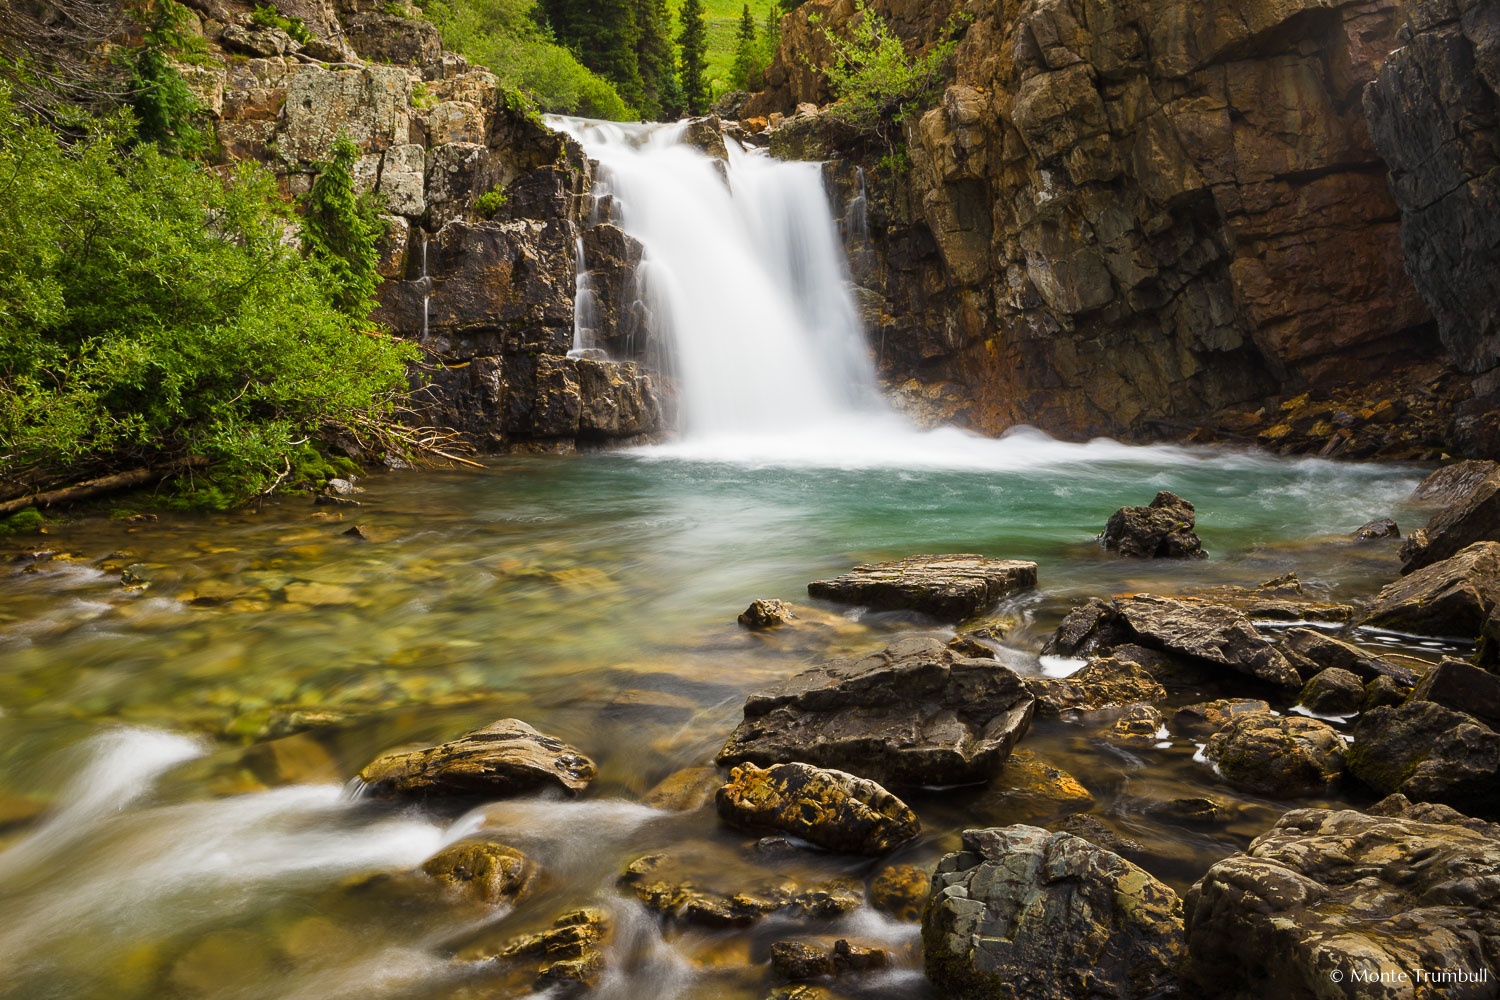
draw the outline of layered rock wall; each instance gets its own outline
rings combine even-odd
[[[934,108],[904,126],[907,169],[873,166],[878,151],[863,150],[869,194],[868,237],[853,254],[884,368],[894,376],[963,383],[974,397],[973,420],[989,431],[1025,421],[1070,434],[1138,432],[1157,422],[1192,422],[1213,411],[1350,378],[1368,377],[1424,353],[1430,313],[1403,270],[1398,210],[1364,120],[1359,97],[1380,70],[1405,15],[1396,0],[1293,0],[1287,3],[1222,4],[1203,0],[994,0],[962,7],[969,18],[954,59],[954,79]],[[783,111],[831,96],[818,73],[804,68],[827,44],[810,19],[838,26],[853,9],[848,0],[813,0],[789,18],[769,89],[748,112]],[[939,37],[960,7],[882,0],[873,4],[915,46]],[[827,153],[841,144],[831,132],[809,152]],[[854,171],[837,172],[852,197]]]

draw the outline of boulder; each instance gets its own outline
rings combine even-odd
[[[931,892],[932,873],[929,869],[914,864],[893,864],[882,869],[871,878],[868,887],[868,898],[871,906],[878,911],[901,921],[910,922],[919,921]]]
[[[1163,701],[1167,696],[1166,690],[1147,670],[1137,663],[1115,657],[1092,658],[1085,667],[1065,678],[1037,676],[1025,678],[1026,686],[1036,700],[1035,712],[1040,716],[1056,716],[1069,711],[1089,712],[1139,702]]]
[[[1500,677],[1462,660],[1448,658],[1429,671],[1416,686],[1409,697],[1414,701],[1430,701],[1473,716],[1492,728],[1500,728]]]
[[[777,911],[809,919],[829,919],[853,912],[863,900],[859,887],[846,879],[835,879],[809,886],[771,872],[746,874],[742,859],[691,848],[675,853],[662,852],[641,857],[630,863],[620,881],[651,911],[684,923],[716,928],[749,926]]]
[[[1206,997],[1252,1000],[1272,996],[1396,1000],[1417,996],[1490,997],[1500,964],[1500,879],[1500,842],[1456,825],[1319,808],[1290,811],[1243,853],[1216,863],[1186,896],[1187,979]],[[1489,985],[1473,990],[1462,984],[1432,983],[1412,989],[1420,973],[1460,972],[1488,975]]]
[[[829,947],[801,941],[773,941],[770,950],[772,971],[779,979],[790,982],[833,977],[887,967],[890,959],[884,950],[853,944],[845,939],[837,939]]]
[[[1500,734],[1471,716],[1428,701],[1411,701],[1396,707],[1380,707],[1364,712],[1353,731],[1347,769],[1360,781],[1380,794],[1401,793],[1415,801],[1444,803],[1487,818],[1500,816]]]
[[[869,657],[828,661],[747,699],[743,720],[716,758],[723,767],[751,763],[762,766],[795,761],[844,770],[888,786],[951,785],[986,781],[999,770],[1030,722],[1034,702],[1019,675],[992,659],[964,658],[931,637],[906,638]]]
[[[1249,714],[1270,712],[1270,707],[1267,702],[1257,699],[1219,699],[1214,701],[1191,704],[1178,709],[1172,717],[1171,728],[1186,735],[1204,737],[1211,736],[1227,726],[1235,719]]]
[[[1408,502],[1437,504],[1447,507],[1465,502],[1490,475],[1500,470],[1500,462],[1484,460],[1464,460],[1444,466],[1426,476],[1408,497]]]
[[[1296,667],[1301,675],[1310,678],[1323,670],[1336,669],[1351,672],[1366,683],[1380,676],[1388,677],[1397,684],[1409,687],[1417,682],[1420,675],[1414,670],[1313,629],[1292,629],[1282,637],[1281,653]]]
[[[512,904],[524,896],[535,884],[538,874],[536,866],[520,852],[503,844],[482,840],[468,840],[449,846],[423,863],[422,871],[440,883],[477,901],[490,905]]]
[[[1025,826],[965,831],[962,850],[940,860],[923,926],[925,971],[942,996],[962,1000],[991,1000],[996,997],[1024,997],[1028,1000],[1072,1000],[1082,997],[1149,998],[1172,990],[1183,954],[1182,903],[1174,892],[1137,866],[1078,837]]]
[[[1362,625],[1406,633],[1469,639],[1479,635],[1487,617],[1500,600],[1500,542],[1477,542],[1450,558],[1424,566],[1383,588],[1368,607]]]
[[[1347,746],[1343,738],[1330,725],[1317,720],[1295,716],[1280,716],[1266,712],[1239,716],[1208,740],[1204,750],[1205,755],[1232,786],[1253,793],[1283,798],[1323,795],[1340,780],[1343,773]]]
[[[1438,803],[1422,802],[1413,802],[1399,792],[1385,797],[1364,811],[1371,816],[1384,816],[1408,819],[1426,823],[1435,823],[1461,826],[1494,839],[1500,839],[1500,823],[1493,823],[1463,814],[1449,806]]]
[[[731,826],[757,833],[782,832],[833,851],[872,855],[883,854],[918,836],[921,822],[906,804],[876,783],[841,771],[817,768],[801,763],[782,763],[763,769],[749,763],[732,769],[730,780],[716,795],[718,815]]]
[[[915,556],[892,562],[860,565],[841,577],[810,583],[807,590],[812,597],[886,610],[913,610],[956,622],[981,614],[1007,594],[1037,586],[1037,565],[1031,562],[991,558],[970,554]]]
[[[1408,573],[1452,557],[1477,542],[1500,541],[1500,469],[1492,472],[1469,489],[1463,499],[1445,506],[1432,517],[1424,529],[1426,544],[1416,550],[1403,550],[1403,573]]]
[[[790,606],[779,600],[757,599],[743,612],[737,618],[738,623],[748,629],[761,630],[788,623],[796,618]]]
[[[1411,689],[1399,685],[1388,677],[1382,676],[1370,681],[1365,685],[1364,694],[1359,711],[1368,711],[1375,707],[1400,705],[1407,699]]]
[[[1106,738],[1119,745],[1142,749],[1152,748],[1169,737],[1165,720],[1161,713],[1151,705],[1137,704],[1127,707],[1106,734]]]
[[[1193,529],[1195,525],[1195,509],[1192,503],[1168,491],[1160,491],[1148,507],[1122,507],[1112,515],[1098,540],[1106,550],[1131,558],[1203,558],[1207,555]]]
[[[576,795],[592,781],[596,772],[594,762],[571,745],[541,733],[518,719],[503,719],[446,743],[425,749],[396,751],[380,756],[358,774],[367,794],[383,798],[431,798],[465,796],[505,797],[556,787]]]
[[[1365,686],[1358,676],[1349,671],[1336,668],[1328,668],[1318,673],[1304,686],[1297,699],[1297,704],[1312,714],[1322,716],[1349,716],[1358,712],[1365,697]]]
[[[1353,532],[1352,537],[1355,541],[1365,542],[1378,540],[1399,539],[1401,535],[1398,524],[1392,518],[1379,518],[1366,523]]]
[[[1043,648],[1043,653],[1070,656],[1099,654],[1126,643],[1137,643],[1210,668],[1224,668],[1279,687],[1300,687],[1302,682],[1296,670],[1243,614],[1225,605],[1192,603],[1145,594],[1117,598],[1108,603],[1095,600],[1071,612]]]
[[[588,907],[560,914],[548,927],[537,932],[495,939],[494,934],[486,934],[478,941],[458,950],[456,956],[461,961],[479,963],[501,969],[512,969],[529,979],[530,989],[543,993],[560,987],[556,995],[565,995],[564,989],[594,986],[604,966],[604,947],[612,936],[613,929],[609,916],[600,909]],[[519,992],[528,992],[518,981]]]
[[[727,153],[722,132],[721,121],[717,114],[708,116],[688,119],[681,124],[683,131],[681,140],[684,144],[692,146],[709,156],[721,160],[727,160]]]

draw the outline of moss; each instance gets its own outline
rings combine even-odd
[[[47,518],[39,511],[34,508],[27,508],[14,514],[0,522],[0,535],[33,534],[41,531],[47,522]]]

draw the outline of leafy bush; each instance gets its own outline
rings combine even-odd
[[[211,143],[197,125],[204,109],[169,59],[168,52],[191,51],[196,46],[183,32],[187,10],[175,2],[162,3],[149,22],[140,45],[124,51],[124,59],[129,70],[130,102],[137,119],[137,134],[142,141],[154,143],[163,150],[184,155],[200,155],[208,150]]]
[[[337,308],[357,319],[369,315],[375,290],[380,280],[377,270],[379,259],[378,243],[385,230],[369,197],[360,197],[355,190],[353,168],[360,155],[358,147],[342,132],[334,144],[331,160],[322,164],[308,196],[303,224],[302,253],[319,260],[330,279],[329,297]]]
[[[251,16],[251,22],[258,26],[281,29],[300,44],[305,45],[312,41],[315,37],[301,18],[283,16],[274,7],[257,4]]]
[[[856,0],[847,38],[824,26],[823,32],[833,52],[833,63],[823,69],[838,100],[829,111],[838,121],[860,133],[885,135],[889,125],[900,125],[935,101],[942,87],[944,66],[958,43],[952,32],[964,21],[950,21],[950,37],[918,55],[908,55],[901,40],[891,32],[884,19],[862,0]]]
[[[487,218],[494,215],[507,201],[507,197],[500,189],[496,188],[481,194],[476,201],[476,210],[482,216]]]
[[[551,39],[534,20],[535,0],[433,0],[425,8],[426,16],[440,29],[445,46],[495,73],[504,87],[521,90],[530,96],[543,111],[615,120],[634,119],[636,111],[626,103],[612,84],[584,67],[574,55]]]
[[[304,257],[288,244],[289,223],[270,174],[248,163],[230,177],[131,140],[138,124],[128,113],[94,122],[86,137],[68,145],[0,97],[0,274],[0,465],[11,479],[37,484],[133,467],[175,465],[191,456],[208,461],[207,470],[176,485],[183,501],[221,506],[240,501],[271,484],[328,422],[363,423],[386,417],[403,388],[413,347],[382,335],[332,302],[322,289],[339,284],[326,253]]]

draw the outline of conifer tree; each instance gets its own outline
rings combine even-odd
[[[743,7],[738,31],[736,47],[731,72],[731,85],[736,89],[751,90],[752,78],[759,75],[757,36],[755,21],[747,3]]]
[[[686,108],[691,114],[703,114],[707,112],[710,98],[708,82],[706,76],[706,55],[707,33],[702,0],[684,0],[679,15],[681,30],[678,36],[680,51],[679,78]]]
[[[308,196],[303,223],[302,247],[304,255],[317,259],[325,267],[330,287],[329,300],[341,311],[361,319],[369,313],[375,289],[381,279],[378,273],[378,242],[382,234],[382,226],[370,201],[355,192],[353,168],[360,155],[359,148],[342,132],[333,147],[331,160],[323,164]]]
[[[559,43],[572,50],[582,64],[612,82],[626,103],[638,109],[646,102],[637,53],[639,30],[636,18],[637,0],[546,0],[544,7],[548,23]]]
[[[635,10],[638,33],[636,45],[637,62],[642,85],[643,99],[638,108],[643,117],[654,119],[666,117],[664,94],[675,89],[675,61],[665,0],[636,0]]]

